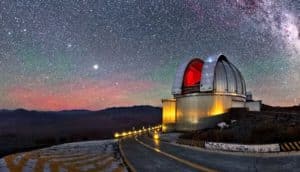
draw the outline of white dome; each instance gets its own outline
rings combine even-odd
[[[233,94],[245,97],[246,93],[246,87],[245,82],[239,70],[231,63],[227,59],[224,55],[216,55],[208,57],[204,60],[197,58],[190,59],[185,62],[179,66],[176,74],[172,89],[172,94],[177,95],[193,93],[205,93],[210,92],[220,94]]]

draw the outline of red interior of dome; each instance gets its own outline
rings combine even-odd
[[[183,87],[191,87],[196,86],[200,84],[202,71],[203,63],[200,59],[196,59],[191,62],[190,63],[186,69],[185,72],[184,76]]]

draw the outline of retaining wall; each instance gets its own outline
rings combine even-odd
[[[273,144],[255,145],[249,145],[237,144],[223,143],[209,142],[205,142],[204,146],[206,149],[215,150],[233,151],[236,152],[261,152],[259,153],[268,152],[280,152],[280,148],[279,144]]]

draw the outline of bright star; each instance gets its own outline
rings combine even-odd
[[[93,66],[94,70],[98,70],[99,67],[98,64],[94,64]]]
[[[213,61],[212,58],[208,58],[207,62],[208,61],[210,63]]]
[[[66,45],[68,46],[66,47],[71,48],[72,46],[72,44],[70,43]]]

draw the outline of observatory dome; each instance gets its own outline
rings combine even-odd
[[[181,64],[178,68],[172,88],[172,93],[174,96],[179,95],[184,95],[196,93],[210,93],[224,95],[232,95],[244,97],[246,96],[246,85],[243,77],[238,69],[223,55],[215,55],[209,57],[204,60],[197,58],[190,59]]]

